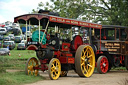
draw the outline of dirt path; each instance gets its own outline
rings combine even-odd
[[[40,75],[46,78],[46,80],[39,81],[35,83],[27,84],[24,85],[126,85],[124,84],[124,83],[127,78],[127,84],[125,84],[128,85],[128,71],[112,71],[106,74],[101,74],[95,73],[89,78],[82,78],[78,76],[75,72],[71,71],[69,72],[67,77],[61,77],[57,80],[50,80],[47,72],[42,73],[41,71],[40,74]]]

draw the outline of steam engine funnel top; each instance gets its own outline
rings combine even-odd
[[[37,12],[39,13],[46,14],[50,15],[59,16],[59,14],[54,12],[50,12],[49,10],[45,10],[41,9]]]
[[[41,9],[38,11],[38,13],[49,14],[50,11]]]

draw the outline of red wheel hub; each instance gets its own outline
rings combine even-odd
[[[101,60],[100,65],[101,70],[104,74],[105,73],[108,71],[108,62],[107,58],[103,57]]]

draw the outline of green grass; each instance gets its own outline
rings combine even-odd
[[[114,67],[110,70],[114,70],[125,71],[126,69],[126,67]]]
[[[0,78],[0,85],[18,85],[26,83],[31,83],[41,80],[45,79],[44,78],[40,76],[34,76],[28,75],[30,76],[24,74],[26,73],[23,72],[16,72],[14,73],[4,73],[0,74],[0,76],[3,76],[1,77]]]
[[[11,55],[11,56],[8,55],[4,56],[0,56],[0,60],[2,63],[2,65],[0,65],[4,68],[9,69],[11,68],[16,69],[23,69],[24,71],[25,65],[25,64],[27,60],[28,59],[32,57],[36,57],[36,55],[35,51],[27,50],[17,50],[15,49],[10,51]]]
[[[35,51],[27,50],[17,50],[13,49],[15,50],[11,50],[10,54],[11,52],[11,56],[5,56],[8,57],[10,59],[27,59],[31,57],[36,57],[36,55]],[[20,56],[19,57],[19,55],[20,55]]]
[[[10,50],[11,56],[7,55],[3,56],[6,58],[11,59],[27,59],[31,57],[36,57],[36,52],[33,50],[17,50],[18,43],[16,43],[16,45],[14,49],[12,50]],[[21,57],[19,57],[20,54]],[[3,41],[2,40],[2,42],[3,42]],[[0,57],[1,57],[1,56],[0,55]]]
[[[40,76],[34,77],[36,76],[30,76],[26,75],[24,69],[25,71],[25,67],[27,59],[29,59],[31,57],[36,57],[36,55],[35,51],[25,50],[16,50],[16,47],[15,49],[10,51],[11,52],[11,56],[8,55],[4,56],[0,56],[0,85],[16,85],[20,84],[29,83],[35,82],[39,80],[43,80],[44,78]],[[10,73],[6,72],[6,69],[13,69],[17,70],[17,69],[22,71],[24,72],[16,72]],[[19,54],[21,55],[19,58]]]

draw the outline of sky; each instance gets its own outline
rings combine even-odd
[[[5,21],[9,21],[13,22],[14,21],[14,17],[25,14],[29,14],[27,13],[32,12],[32,9],[36,9],[38,7],[38,3],[41,2],[45,3],[50,0],[0,0],[0,23],[7,22]]]

